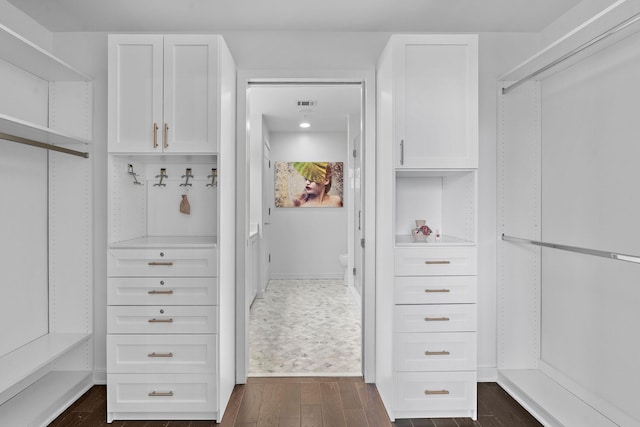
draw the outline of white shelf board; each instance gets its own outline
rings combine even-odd
[[[525,77],[560,58],[584,44],[596,38],[624,21],[640,12],[640,3],[636,0],[618,0],[611,5],[544,48],[534,55],[498,78],[499,81],[517,81]],[[603,39],[597,43],[558,65],[540,74],[531,80],[540,80],[581,60],[623,39],[640,30],[640,21],[616,33]]]
[[[53,361],[76,346],[90,338],[91,334],[75,333],[54,333],[44,335],[1,357],[0,358],[0,395],[21,381]]]
[[[46,425],[52,421],[72,403],[93,385],[91,371],[55,371],[48,374],[5,403],[0,406],[0,421],[3,426],[31,426]]]
[[[540,421],[547,426],[613,427],[618,427],[615,423],[593,408],[539,370],[535,369],[504,369],[498,371],[498,384],[506,390],[511,396]]]
[[[145,236],[139,238],[113,243],[108,246],[113,249],[122,248],[130,249],[161,248],[165,248],[169,247],[174,248],[215,248],[217,245],[217,236]]]
[[[5,61],[34,75],[48,81],[92,81],[90,77],[67,64],[39,46],[26,39],[4,25],[0,24],[0,58]]]
[[[427,239],[427,241],[415,241],[411,235],[396,235],[396,246],[426,247],[439,246],[474,246],[475,242],[470,241],[452,236],[443,235],[436,241],[434,240],[434,236],[430,235]]]
[[[477,169],[396,169],[396,178],[441,178],[451,176],[458,176],[466,174],[473,173],[477,171]]]
[[[146,164],[180,164],[184,163],[197,164],[204,164],[206,165],[217,166],[217,154],[208,153],[202,154],[196,153],[192,154],[176,153],[132,153],[110,152],[109,154],[115,157],[130,159],[131,161],[140,162]]]
[[[57,131],[53,129],[42,126],[2,114],[0,114],[0,132],[14,136],[35,141],[58,146],[84,144],[91,144],[90,140],[74,136]]]

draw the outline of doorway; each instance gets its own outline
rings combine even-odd
[[[348,297],[357,303],[357,310],[362,327],[359,332],[361,345],[359,373],[367,377],[366,345],[372,341],[362,337],[370,330],[365,325],[367,303],[363,281],[366,276],[365,253],[361,246],[365,228],[364,195],[362,182],[364,161],[365,109],[366,99],[363,81],[262,81],[247,79],[245,87],[247,94],[245,107],[239,106],[239,115],[245,112],[246,129],[237,129],[246,133],[245,144],[239,143],[239,159],[246,159],[248,172],[243,175],[246,190],[244,211],[247,222],[247,237],[257,236],[260,241],[260,273],[257,285],[244,287],[245,297],[237,300],[247,302],[244,307],[237,306],[238,336],[237,364],[238,368],[237,382],[244,383],[249,372],[249,328],[251,304],[254,300],[260,302],[268,296],[269,280],[288,281],[313,281],[312,286],[317,290],[334,282],[349,293]],[[276,207],[273,181],[275,164],[298,162],[343,163],[343,206],[339,208],[318,208],[308,209]],[[311,130],[302,133],[298,125],[303,120],[311,122]],[[352,103],[355,94],[355,111],[345,111],[347,104]],[[339,259],[341,254],[347,254],[347,266],[342,266]],[[250,271],[249,261],[246,256],[241,265],[245,265],[244,271]],[[279,109],[289,110],[287,114],[279,116]],[[305,257],[314,259],[314,263],[304,263]],[[321,105],[335,116],[320,110]],[[339,238],[331,237],[331,230],[336,232]],[[239,83],[239,91],[243,90],[242,78]],[[331,146],[342,153],[338,156]],[[304,282],[289,282],[297,286]],[[240,153],[242,144],[246,151]]]

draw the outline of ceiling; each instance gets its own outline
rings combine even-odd
[[[52,31],[93,31],[126,32],[178,31],[186,32],[225,31],[384,31],[407,32],[475,32],[498,31],[538,32],[581,0],[322,0],[318,1],[306,0],[7,0]]]

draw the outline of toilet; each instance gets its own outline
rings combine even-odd
[[[344,274],[343,283],[347,287],[349,282],[348,269],[348,254],[341,254],[340,253],[339,258],[340,263],[344,270]]]

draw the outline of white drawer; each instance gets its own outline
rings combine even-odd
[[[198,277],[217,276],[217,252],[216,248],[206,249],[177,249],[108,249],[108,275],[112,277],[128,277],[132,276],[161,277],[177,276]]]
[[[414,372],[404,373],[395,374],[395,401],[396,417],[400,411],[422,411],[423,417],[435,418],[445,416],[451,417],[451,412],[459,412],[466,411],[475,412],[477,391],[477,376],[475,372],[441,372],[419,373]]]
[[[159,412],[211,412],[217,410],[217,392],[215,384],[215,374],[206,375],[200,374],[107,374],[107,412],[140,412],[144,413]]]
[[[107,306],[107,332],[111,334],[117,333],[132,334],[163,334],[186,333],[197,334],[217,332],[217,306]]]
[[[109,277],[108,282],[108,291],[107,296],[109,305],[217,305],[217,287],[218,281],[217,277],[188,278],[180,277],[144,278],[139,277],[133,278]]]
[[[476,331],[476,322],[477,310],[475,304],[443,304],[441,305],[411,305],[395,306],[394,311],[395,332],[465,332]]]
[[[453,333],[395,333],[394,353],[395,365],[395,371],[468,371],[477,369],[477,332],[455,332]]]
[[[394,281],[395,304],[430,304],[463,303],[477,303],[477,276],[418,276],[416,277],[396,277]]]
[[[395,276],[441,275],[477,275],[477,248],[474,246],[457,246],[453,247],[441,246],[436,246],[432,247],[401,247],[395,249]]]
[[[108,334],[107,339],[107,371],[111,373],[214,373],[216,368],[216,335],[193,335],[189,334],[181,335],[116,335]]]

